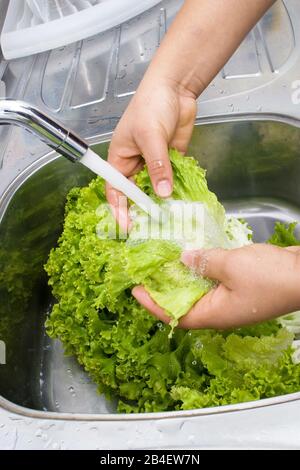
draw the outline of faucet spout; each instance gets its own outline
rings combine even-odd
[[[19,126],[26,129],[30,132],[38,137],[50,147],[73,162],[79,161],[86,153],[88,149],[88,144],[73,132],[51,117],[37,108],[23,101],[6,99],[0,101],[0,125],[5,124],[10,124]]]

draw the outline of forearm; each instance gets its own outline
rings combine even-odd
[[[186,0],[182,8],[172,24],[152,62],[144,78],[143,83],[154,83],[158,79],[172,82],[197,97],[206,87],[228,60],[248,33],[275,0]]]

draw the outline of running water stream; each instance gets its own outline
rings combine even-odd
[[[89,148],[85,155],[81,158],[80,162],[92,171],[107,181],[111,186],[120,191],[154,219],[159,220],[161,211],[159,206],[148,196],[131,181],[106,161],[100,157]]]

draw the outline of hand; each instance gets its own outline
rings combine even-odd
[[[143,167],[145,159],[154,189],[159,196],[164,197],[170,196],[172,192],[172,170],[168,155],[168,148],[173,147],[182,152],[186,151],[193,129],[196,112],[196,96],[173,82],[150,83],[146,80],[141,85],[128,107],[118,125],[113,136],[109,150],[108,161],[126,176],[131,177]],[[121,226],[126,229],[128,225],[127,202],[124,197],[120,198],[120,193],[107,184],[107,198]]]
[[[204,251],[187,251],[182,254],[182,262],[195,271],[219,282],[218,286],[212,290],[193,306],[193,307],[181,320],[178,326],[189,329],[208,328],[223,329],[237,327],[267,320],[300,309],[300,247],[281,248],[270,245],[260,244],[254,244],[242,248],[231,250],[215,249]],[[133,295],[146,309],[165,323],[169,323],[170,319],[160,307],[156,305],[141,285],[133,289]]]
[[[223,2],[216,0],[186,0],[170,27],[152,61],[135,95],[116,129],[110,146],[108,161],[128,177],[134,175],[143,165],[142,155],[146,161],[155,191],[162,197],[170,197],[172,190],[172,173],[168,155],[168,146],[172,146],[185,153],[192,132],[196,110],[196,99],[228,60],[246,35],[275,0],[230,0]],[[126,230],[128,229],[127,200],[110,187],[107,187],[107,198],[121,226]]]

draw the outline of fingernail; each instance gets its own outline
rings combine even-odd
[[[195,252],[193,251],[186,251],[181,254],[181,262],[187,266],[192,267],[194,266],[195,258]]]
[[[161,197],[168,197],[171,195],[172,191],[171,185],[169,181],[167,180],[161,180],[157,185],[157,194]]]
[[[139,292],[141,286],[135,286],[132,290],[131,292],[134,297],[136,298],[136,294],[137,296]]]

